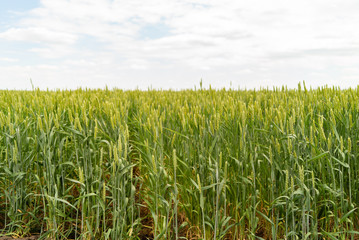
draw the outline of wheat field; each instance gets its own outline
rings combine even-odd
[[[17,237],[41,234],[42,239],[224,239],[357,239],[359,227],[358,211],[359,197],[359,89],[341,89],[334,87],[308,89],[302,84],[293,90],[282,88],[251,90],[222,90],[206,89],[175,91],[150,90],[146,91],[101,90],[15,91],[0,91],[0,234]]]

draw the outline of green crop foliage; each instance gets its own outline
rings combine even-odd
[[[344,89],[324,87],[311,90],[300,84],[297,89],[280,88],[253,90],[217,90],[209,89],[174,91],[150,90],[146,91],[98,90],[54,91],[0,91],[0,234],[17,237],[40,233],[42,239],[252,239],[359,239],[359,161],[359,89]]]

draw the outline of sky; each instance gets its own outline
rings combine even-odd
[[[198,87],[202,78],[203,87],[245,89],[262,88],[285,85],[290,88],[295,87],[304,80],[307,86],[317,87],[322,86],[356,87],[359,83],[359,0],[307,0],[299,1],[277,0],[254,0],[250,1],[234,0],[1,0],[0,9],[0,89],[31,89],[33,85],[42,89],[110,88],[131,89],[185,89]]]

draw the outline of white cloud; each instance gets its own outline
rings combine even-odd
[[[76,51],[71,47],[67,45],[58,44],[47,44],[46,46],[39,48],[32,48],[28,49],[29,52],[33,52],[46,59],[53,59],[60,58],[73,55]]]
[[[126,88],[141,84],[167,87],[192,87],[202,76],[215,85],[227,84],[232,81],[233,86],[241,85],[250,87],[287,84],[295,87],[299,81],[304,80],[315,85],[330,82],[340,84],[356,84],[355,79],[359,79],[357,59],[359,58],[359,35],[356,24],[359,20],[359,2],[352,0],[343,2],[338,0],[294,1],[279,0],[271,1],[259,0],[247,1],[225,0],[133,0],[129,1],[121,0],[42,0],[40,7],[32,10],[15,25],[0,34],[0,38],[11,41],[35,42],[40,46],[28,50],[44,59],[44,65],[48,59],[58,59],[60,67],[47,69],[36,66],[13,66],[15,68],[29,71],[50,87],[63,85],[68,87],[113,85]],[[139,32],[143,27],[159,24],[168,27],[168,34],[155,38],[139,38]],[[14,71],[3,69],[10,78]],[[67,83],[56,79],[72,79]],[[330,69],[339,68],[335,73]],[[188,80],[180,80],[180,76]],[[93,41],[90,45],[89,38]]]
[[[4,32],[0,34],[0,38],[11,41],[20,41],[40,43],[61,44],[71,44],[75,43],[76,39],[76,35],[71,33],[54,31],[49,29],[36,27],[29,27],[27,28],[11,28]]]
[[[4,62],[8,62],[12,63],[13,62],[17,62],[18,60],[19,59],[11,58],[0,58],[0,63],[1,61]]]

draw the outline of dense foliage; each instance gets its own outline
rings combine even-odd
[[[57,91],[0,91],[0,226],[2,233],[17,236],[39,233],[46,239],[229,239],[356,239],[359,226],[359,163],[357,159],[359,151],[359,88],[344,90],[333,88],[306,89],[300,86],[295,90],[280,89],[253,91],[225,90],[145,91],[95,90]]]

